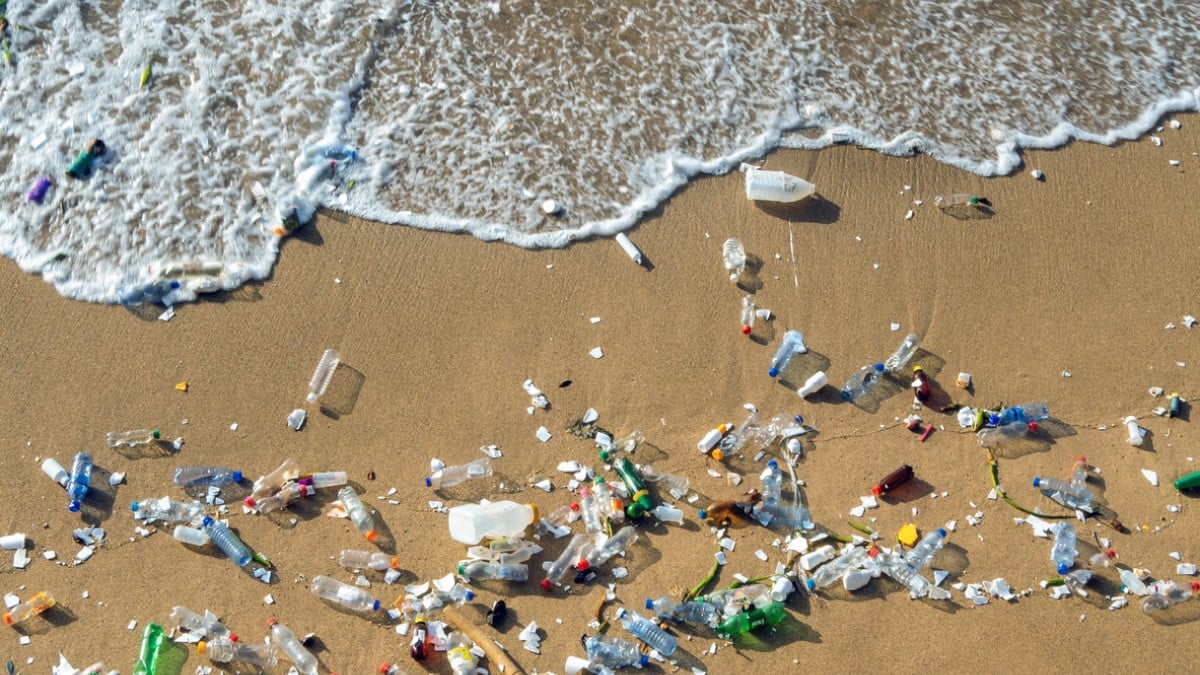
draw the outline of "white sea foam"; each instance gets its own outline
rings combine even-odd
[[[0,251],[68,296],[98,302],[140,298],[177,300],[267,277],[279,251],[275,231],[283,218],[307,219],[318,205],[389,223],[469,233],[526,247],[553,247],[626,229],[696,175],[725,173],[778,147],[818,148],[845,141],[890,154],[923,153],[981,175],[1006,174],[1020,165],[1020,148],[1054,148],[1074,138],[1108,144],[1139,136],[1170,112],[1200,110],[1200,6],[1193,2],[1079,1],[979,3],[966,0],[733,0],[721,3],[645,0],[633,5],[595,0],[505,0],[396,3],[392,0],[232,0],[226,3],[144,0],[8,1],[13,66],[0,71],[0,149],[9,160],[0,167],[0,191],[10,201],[0,216]],[[66,179],[63,171],[94,137],[110,148],[90,177]],[[40,174],[55,182],[41,206],[23,197]],[[147,88],[137,86],[147,62],[154,68]],[[548,199],[561,207],[549,215],[540,206]]]

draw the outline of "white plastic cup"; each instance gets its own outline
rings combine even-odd
[[[782,576],[776,580],[772,586],[770,593],[772,599],[776,602],[784,602],[787,598],[795,589],[793,582],[786,576]]]
[[[828,382],[828,377],[824,371],[819,371],[808,378],[802,387],[797,390],[798,395],[803,399],[824,387]]]
[[[0,548],[7,550],[17,550],[26,548],[26,533],[15,533],[0,537]]]
[[[795,202],[812,195],[815,191],[814,185],[802,179],[780,171],[770,171],[753,168],[746,170],[745,179],[745,187],[747,199],[754,201],[767,201],[787,203]]]

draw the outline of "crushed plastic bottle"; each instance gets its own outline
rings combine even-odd
[[[377,611],[380,606],[380,602],[364,589],[338,581],[329,577],[321,575],[313,578],[310,585],[311,592],[318,597],[357,612],[364,612]]]
[[[268,621],[268,625],[273,643],[277,645],[295,666],[300,675],[318,675],[318,662],[314,655],[304,647],[302,643],[290,629],[279,623],[274,617]]]
[[[161,432],[157,429],[138,429],[134,430],[121,432],[111,432],[106,435],[106,439],[109,446],[114,448],[121,447],[136,447],[140,445],[147,445],[159,441],[161,437]]]
[[[850,546],[836,557],[822,565],[807,579],[806,584],[810,591],[819,588],[825,588],[842,578],[849,572],[863,565],[868,559],[868,551],[860,546]]]
[[[1003,426],[1016,423],[1029,423],[1041,421],[1049,417],[1049,412],[1047,404],[1042,402],[1035,402],[1004,408],[998,413],[994,413],[989,416],[989,424],[996,426]]]
[[[944,528],[939,528],[926,534],[917,545],[905,554],[904,559],[907,564],[914,569],[921,570],[929,564],[935,554],[943,548],[947,532]]]
[[[722,622],[717,629],[718,636],[727,638],[746,633],[765,625],[776,625],[787,618],[787,612],[781,602],[771,602],[761,607],[756,607],[748,611],[736,614]]]
[[[84,452],[80,452],[75,455],[66,488],[68,496],[68,511],[77,513],[90,488],[90,482],[93,465],[91,454]]]
[[[623,522],[625,518],[624,506],[620,499],[614,492],[604,477],[596,476],[593,482],[592,490],[594,497],[594,507],[598,515],[602,520],[606,519],[614,523],[619,524]]]
[[[225,524],[206,515],[202,522],[202,526],[214,544],[236,565],[240,567],[246,566],[252,560],[252,554],[250,550]]]
[[[151,622],[146,625],[144,631],[138,659],[133,668],[134,675],[156,675],[158,668],[158,661],[165,638],[165,632],[160,624]]]
[[[309,403],[316,403],[325,393],[340,362],[339,353],[333,349],[325,349],[310,380],[306,398]]]
[[[369,569],[380,571],[391,569],[398,569],[398,558],[381,552],[369,552],[353,550],[341,550],[338,561],[341,566],[348,569]]]
[[[560,554],[553,562],[545,561],[542,568],[546,571],[546,576],[540,583],[543,590],[549,590],[553,587],[560,584],[568,571],[579,561],[581,553],[588,542],[588,536],[583,533],[577,533],[572,536],[567,545]]]
[[[373,517],[360,500],[353,487],[347,486],[338,491],[338,496],[344,507],[349,518],[357,531],[368,541],[375,542],[377,534]]]
[[[19,603],[3,614],[3,623],[10,626],[19,624],[52,608],[56,603],[53,597],[45,592],[39,592],[27,600]]]
[[[1066,574],[1074,564],[1077,555],[1076,546],[1076,532],[1073,525],[1066,521],[1059,521],[1053,529],[1053,541],[1050,556],[1051,561],[1055,564],[1059,574]]]
[[[454,486],[469,480],[481,478],[492,475],[494,471],[490,458],[484,457],[465,464],[445,467],[435,472],[430,476],[425,478],[425,485],[434,489],[440,489]]]
[[[682,499],[687,495],[690,488],[690,481],[687,477],[660,471],[651,465],[639,465],[641,475],[645,481],[653,483],[665,489],[674,499]]]
[[[872,365],[862,367],[849,378],[841,390],[841,396],[844,401],[852,402],[862,397],[872,389],[882,376],[885,370],[884,364],[880,362]]]
[[[263,499],[278,491],[287,481],[295,481],[299,476],[299,468],[296,460],[288,458],[276,469],[254,481],[250,497],[256,500]]]
[[[187,523],[194,523],[204,518],[204,505],[197,501],[185,502],[172,500],[167,497],[162,498],[148,499],[132,502],[131,509],[135,518],[147,522],[157,521]]]
[[[1148,590],[1148,594],[1141,598],[1140,605],[1144,613],[1150,613],[1160,610],[1166,609],[1171,606],[1188,600],[1192,597],[1193,591],[1200,585],[1193,581],[1191,589],[1179,587],[1172,581],[1154,583]]]
[[[1056,493],[1061,497],[1064,504],[1070,508],[1090,510],[1094,496],[1091,490],[1086,486],[1050,477],[1034,477],[1033,486],[1045,492]]]
[[[202,616],[181,605],[176,605],[169,615],[169,619],[190,633],[203,637],[224,637],[236,641],[237,637],[214,615],[208,611]]]
[[[614,670],[625,667],[633,667],[642,668],[648,664],[649,656],[642,654],[638,645],[634,642],[608,634],[589,636],[584,644],[589,664],[595,667],[601,667]]]
[[[977,435],[980,445],[985,448],[993,448],[1007,441],[1023,438],[1038,429],[1036,421],[1031,423],[1022,421],[999,426],[989,427],[980,430]]]
[[[265,642],[261,644],[249,644],[238,642],[223,636],[217,636],[205,641],[198,642],[197,651],[200,655],[205,655],[215,663],[223,663],[238,662],[247,663],[262,668],[272,668],[276,666],[278,661],[278,649],[272,644]]]
[[[633,525],[627,525],[606,540],[600,545],[593,548],[575,565],[579,571],[586,571],[592,568],[601,566],[616,555],[625,553],[638,539],[638,531]]]
[[[315,494],[315,489],[310,485],[293,482],[288,482],[281,487],[279,491],[272,495],[257,501],[252,497],[247,497],[244,501],[246,506],[260,513],[270,513],[284,509],[292,503],[308,496]]]
[[[677,602],[667,596],[663,596],[656,599],[647,599],[645,608],[654,612],[660,619],[667,618],[716,627],[719,615],[717,608],[710,604],[694,601]]]
[[[724,242],[722,250],[722,257],[724,268],[728,273],[731,282],[737,282],[745,269],[746,259],[745,251],[742,242],[736,238],[730,238]]]
[[[456,571],[459,577],[468,581],[495,580],[518,582],[528,581],[528,566],[520,563],[505,564],[479,560],[459,564]]]
[[[778,376],[787,366],[794,355],[808,352],[803,335],[800,331],[793,329],[785,333],[771,360],[768,375],[773,378]]]
[[[920,337],[915,334],[908,334],[894,352],[883,362],[885,370],[890,373],[894,373],[902,370],[913,357],[920,342]]]
[[[220,467],[180,467],[175,469],[174,476],[175,484],[182,487],[205,486],[221,486],[241,482],[243,475],[241,471]]]
[[[678,641],[674,636],[667,633],[652,621],[623,607],[617,613],[617,617],[621,622],[623,627],[642,641],[659,652],[663,656],[668,658],[673,655],[678,646]]]
[[[772,459],[768,463],[761,475],[762,485],[762,499],[760,510],[769,515],[768,522],[791,528],[808,528],[811,524],[811,514],[808,509],[798,504],[784,504],[782,497],[782,472],[777,461]]]

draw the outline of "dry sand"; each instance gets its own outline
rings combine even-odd
[[[862,518],[889,540],[908,521],[926,530],[956,519],[958,527],[933,566],[952,572],[946,584],[1004,578],[1025,596],[976,608],[957,591],[952,602],[911,601],[897,584],[879,579],[861,593],[793,594],[785,628],[730,645],[702,632],[681,644],[677,665],[719,673],[789,669],[907,671],[1179,671],[1189,666],[1200,601],[1156,620],[1135,606],[1108,612],[1106,596],[1120,592],[1114,569],[1099,569],[1088,597],[1052,600],[1038,582],[1053,576],[1048,542],[1012,520],[1021,514],[989,495],[986,454],[947,414],[920,412],[939,428],[923,445],[897,421],[911,412],[911,396],[897,387],[871,411],[841,403],[831,388],[807,402],[765,372],[782,331],[798,327],[812,350],[785,374],[796,381],[822,366],[837,386],[856,368],[889,353],[909,330],[924,338],[917,359],[955,401],[968,404],[1046,400],[1057,422],[1038,441],[1001,449],[1000,478],[1019,503],[1063,512],[1029,486],[1032,475],[1068,476],[1073,458],[1083,452],[1102,472],[1092,487],[1132,532],[1121,534],[1096,520],[1078,524],[1084,565],[1095,533],[1112,539],[1120,562],[1175,579],[1172,551],[1200,563],[1193,499],[1176,493],[1168,481],[1195,468],[1192,420],[1154,417],[1150,386],[1196,397],[1199,331],[1183,327],[1183,316],[1198,313],[1195,188],[1200,119],[1185,116],[1183,130],[1164,129],[1162,148],[1149,141],[1028,153],[1026,166],[1046,173],[984,180],[923,158],[888,158],[852,148],[774,154],[765,164],[812,179],[825,201],[790,210],[764,209],[743,199],[740,174],[696,181],[630,233],[653,267],[636,267],[611,240],[588,241],[563,250],[534,251],[330,215],[286,243],[271,281],[180,309],[172,322],[146,321],[121,308],[71,302],[11,264],[1,266],[4,505],[0,531],[26,531],[36,547],[28,570],[1,561],[4,593],[52,592],[61,608],[27,625],[28,647],[11,628],[0,643],[21,672],[46,672],[61,651],[78,667],[97,660],[129,673],[146,622],[165,622],[174,604],[214,611],[246,641],[261,641],[269,616],[320,639],[321,663],[338,673],[371,673],[385,659],[418,673],[392,626],[332,610],[308,593],[306,579],[321,574],[352,580],[333,558],[343,548],[368,548],[347,522],[322,515],[335,495],[321,492],[284,519],[230,513],[234,528],[280,567],[270,588],[214,554],[187,550],[164,530],[144,539],[134,533],[130,500],[183,493],[169,482],[177,465],[230,465],[257,477],[291,456],[306,470],[346,470],[378,512],[410,583],[443,575],[463,556],[421,482],[432,456],[460,464],[494,443],[505,453],[496,466],[512,481],[552,477],[552,494],[528,487],[516,497],[550,509],[573,499],[555,468],[561,459],[585,460],[603,472],[592,445],[564,431],[590,405],[617,434],[641,429],[650,444],[637,458],[689,477],[702,505],[759,484],[749,460],[723,466],[696,453],[695,443],[711,426],[744,419],[743,402],[754,402],[764,414],[799,412],[814,428],[798,470],[820,529],[851,535],[849,510],[878,478],[905,462],[915,467],[921,483]],[[611,576],[552,596],[528,585],[482,584],[472,615],[504,596],[516,617],[496,636],[528,672],[562,672]],[[620,601],[639,608],[646,598],[699,582],[712,563],[717,539],[685,503],[686,526],[648,526],[624,564],[633,572],[614,586]],[[80,547],[70,535],[82,518],[66,511],[64,493],[39,472],[36,458],[55,457],[65,465],[80,448],[95,454],[99,487],[82,516],[107,528],[110,539],[85,565],[63,566]],[[300,434],[285,427],[321,351],[329,346],[364,378],[352,411],[337,418],[314,413]],[[721,271],[720,246],[733,235],[761,262],[757,298],[777,316],[748,339],[737,332],[741,295]],[[731,531],[738,544],[716,584],[770,572],[783,553],[771,545],[778,535],[756,526]],[[130,459],[105,447],[104,432],[151,425],[187,442],[175,456]],[[931,198],[944,191],[985,193],[996,205],[991,219],[959,220],[936,211]],[[541,656],[523,651],[515,635],[531,620],[544,629]],[[1150,434],[1141,450],[1128,446],[1120,419],[1137,414]],[[526,377],[545,389],[554,407],[529,416]],[[172,652],[187,673],[208,661],[190,648]],[[742,489],[707,475],[709,468],[746,474]],[[388,604],[401,592],[372,575],[375,595]],[[975,375],[973,396],[953,387],[960,369]],[[128,472],[126,484],[109,488],[108,472]],[[1142,468],[1157,470],[1163,485],[1148,485]],[[543,445],[533,435],[542,424],[555,434]],[[395,486],[397,505],[375,499]],[[450,672],[440,657],[427,664],[435,672]],[[492,496],[469,490],[454,493],[468,500]],[[562,539],[533,561],[558,554]]]

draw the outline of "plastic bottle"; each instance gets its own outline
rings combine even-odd
[[[251,561],[252,555],[250,550],[224,523],[215,520],[211,517],[205,516],[202,522],[202,526],[214,544],[237,566],[243,567]]]
[[[353,487],[347,486],[338,491],[338,496],[346,510],[348,516],[357,531],[369,541],[375,541],[377,535],[373,518],[370,513],[361,502]]]
[[[990,417],[990,423],[996,426],[1000,426],[1022,422],[1035,422],[1043,420],[1049,417],[1048,404],[1041,402],[1034,402],[1005,408]]]
[[[183,525],[177,525],[173,531],[173,538],[181,542],[192,546],[199,547],[208,545],[211,541],[210,537],[204,530]]]
[[[460,583],[455,583],[447,592],[436,588],[429,594],[443,604],[450,603],[458,605],[471,601],[475,597],[474,592],[469,589]]]
[[[595,536],[604,532],[604,527],[600,517],[596,508],[595,499],[591,490],[588,486],[583,486],[579,492],[579,501],[580,513],[585,527],[585,531],[590,535]]]
[[[3,614],[3,622],[7,625],[15,625],[34,617],[51,608],[56,604],[54,599],[47,592],[39,592],[27,600],[19,603]]]
[[[157,429],[138,429],[134,430],[121,432],[111,432],[106,435],[106,439],[109,446],[115,448],[123,446],[128,447],[133,447],[153,443],[161,439],[161,432]]]
[[[621,478],[630,496],[628,505],[626,507],[626,514],[633,519],[637,519],[653,508],[648,493],[635,465],[626,457],[619,457],[612,465]]]
[[[659,484],[660,488],[665,487],[668,493],[675,499],[683,499],[687,494],[690,488],[690,481],[687,477],[660,471],[651,465],[642,465],[639,467],[641,475],[645,481]]]
[[[380,602],[364,589],[338,581],[329,577],[321,575],[313,578],[310,585],[311,592],[318,597],[354,611],[360,612],[377,611],[380,606]]]
[[[625,518],[624,507],[620,499],[616,496],[607,482],[603,477],[598,476],[594,478],[592,490],[595,500],[595,508],[602,519],[607,519],[614,523],[621,524]]]
[[[508,564],[478,560],[458,565],[457,570],[458,576],[468,581],[491,580],[499,580],[517,582],[524,582],[528,580],[528,566],[520,563]]]
[[[148,522],[157,520],[169,522],[192,523],[204,517],[204,505],[198,502],[181,502],[164,497],[131,502],[131,509],[136,519]]]
[[[617,617],[621,622],[623,627],[642,641],[659,652],[663,656],[668,658],[677,650],[678,642],[675,637],[667,633],[652,621],[623,607],[617,613]]]
[[[326,349],[320,358],[317,366],[310,380],[306,397],[308,402],[315,403],[325,392],[340,361],[338,352],[333,349]]]
[[[588,541],[588,535],[581,533],[577,533],[572,536],[567,545],[556,559],[552,562],[546,561],[543,566],[547,576],[540,583],[542,588],[548,591],[554,585],[559,585],[568,570],[578,562],[582,551]]]
[[[787,618],[787,613],[782,603],[772,602],[762,607],[757,607],[748,611],[739,613],[722,622],[717,629],[718,635],[727,638],[748,632],[762,626],[778,624]]]
[[[338,561],[341,566],[348,569],[371,569],[379,571],[390,569],[398,569],[398,558],[381,552],[369,552],[353,550],[341,550]]]
[[[1084,485],[1080,485],[1050,477],[1034,477],[1033,486],[1042,490],[1060,493],[1065,504],[1072,508],[1089,508],[1094,497],[1092,491]]]
[[[85,150],[81,152],[69,166],[66,171],[66,175],[72,178],[81,179],[90,173],[94,164],[95,160],[104,155],[106,151],[106,145],[102,140],[96,139],[91,141]]]
[[[887,475],[877,484],[871,489],[873,496],[880,496],[911,480],[914,475],[914,471],[912,467],[908,465],[902,465],[901,467]]]
[[[527,561],[542,550],[540,546],[520,538],[513,538],[505,539],[492,539],[487,546],[476,545],[468,548],[468,555],[471,559],[510,564],[522,563]]]
[[[272,495],[257,501],[252,497],[247,497],[243,502],[249,507],[261,513],[269,513],[282,510],[292,503],[315,493],[313,486],[292,482],[288,482]]]
[[[586,571],[591,568],[600,566],[615,556],[626,552],[638,539],[638,531],[633,525],[627,525],[610,537],[601,545],[591,549],[576,566],[579,571]]]
[[[1071,482],[1074,485],[1082,486],[1086,484],[1089,471],[1089,466],[1085,455],[1080,455],[1076,457],[1073,467]]]
[[[1007,424],[1002,426],[988,427],[980,430],[977,435],[980,445],[985,448],[993,448],[1008,440],[1012,440],[1026,437],[1032,431],[1036,431],[1037,423],[1028,423],[1023,421]]]
[[[764,604],[770,601],[770,589],[762,583],[746,584],[736,589],[726,589],[715,591],[703,597],[703,602],[712,605],[725,616],[730,616],[755,606],[760,602]]]
[[[980,196],[976,195],[961,193],[956,194],[935,195],[934,204],[940,209],[950,209],[972,207],[985,202]]]
[[[288,458],[281,465],[271,472],[255,480],[252,488],[251,497],[257,500],[263,499],[278,491],[287,481],[295,481],[299,476],[299,469],[296,460]]]
[[[753,331],[753,327],[755,319],[755,312],[756,306],[753,294],[748,294],[743,297],[740,321],[741,323],[741,331],[743,335],[750,335]]]
[[[1119,577],[1126,592],[1139,596],[1147,595],[1148,591],[1146,584],[1140,579],[1136,573],[1127,568],[1118,568]]]
[[[846,573],[862,565],[868,558],[867,550],[858,546],[851,546],[836,557],[822,565],[807,579],[806,584],[809,590],[814,590],[818,588],[825,588],[843,577]]]
[[[197,634],[201,637],[224,637],[236,642],[237,636],[232,634],[227,627],[222,624],[215,615],[208,611],[202,616],[183,606],[174,606],[168,618],[190,633]]]
[[[68,473],[61,465],[58,461],[52,458],[46,458],[41,465],[41,470],[54,481],[64,488],[67,486],[70,477]]]
[[[513,537],[524,532],[527,527],[537,519],[537,511],[534,506],[527,504],[520,504],[510,501],[501,501],[482,504],[466,504],[452,507],[449,512],[449,529],[451,537],[458,542],[471,545],[477,544],[485,537]]]
[[[821,389],[828,384],[828,377],[824,371],[819,371],[807,379],[803,385],[797,390],[797,394],[802,398],[806,398]]]
[[[782,473],[776,460],[770,460],[761,475],[762,485],[762,501],[759,509],[770,516],[767,522],[793,528],[806,527],[811,521],[811,515],[808,509],[798,504],[791,505],[783,503],[782,496]]]
[[[904,555],[905,562],[916,570],[920,570],[929,564],[933,557],[944,545],[947,534],[945,528],[939,528],[926,534],[919,543]]]
[[[733,423],[723,423],[706,433],[697,444],[698,451],[702,453],[706,453],[717,445],[723,437],[733,429]]]
[[[743,521],[749,521],[755,518],[757,511],[761,506],[761,502],[745,502],[721,501],[710,504],[707,508],[698,510],[698,517],[710,524],[722,527],[745,524]]]
[[[243,476],[243,472],[222,467],[180,467],[175,469],[174,476],[174,483],[182,487],[203,486],[221,486],[240,482]]]
[[[1173,486],[1180,491],[1192,490],[1200,488],[1200,471],[1196,471],[1185,475],[1177,479],[1173,482]]]
[[[1168,418],[1176,418],[1180,416],[1182,411],[1181,409],[1183,400],[1178,392],[1171,392],[1169,396]]]
[[[1132,416],[1127,416],[1123,421],[1127,428],[1128,437],[1126,438],[1128,444],[1135,447],[1140,447],[1143,442],[1143,435],[1136,417]]]
[[[268,622],[271,638],[295,666],[302,675],[318,675],[318,661],[304,646],[292,631],[272,618]]]
[[[414,620],[413,625],[412,636],[410,640],[410,657],[417,661],[424,661],[428,654],[428,641],[429,637],[428,632],[427,622],[424,616],[417,616]]]
[[[932,583],[904,561],[898,554],[893,553],[889,556],[885,557],[878,561],[882,571],[909,590],[910,597],[914,599],[928,596],[933,587]]]
[[[133,668],[134,675],[156,675],[158,667],[158,661],[165,636],[163,628],[160,624],[151,622],[146,625],[144,631],[138,659]]]
[[[75,456],[66,488],[68,496],[68,510],[75,513],[80,510],[82,501],[86,496],[90,486],[90,482],[93,465],[91,455],[85,452],[79,452]]]
[[[1148,613],[1168,608],[1172,605],[1189,600],[1194,592],[1190,589],[1178,587],[1172,580],[1164,583],[1157,583],[1152,586],[1148,594],[1141,599],[1140,604],[1143,612]],[[1193,582],[1193,589],[1197,584]]]
[[[456,631],[449,635],[446,644],[446,656],[452,672],[456,675],[473,675],[476,671],[476,659],[471,650],[473,643],[460,632]]]
[[[164,298],[181,287],[181,283],[174,279],[156,279],[149,282],[122,290],[118,298],[119,302],[124,306],[136,306],[146,302],[165,304]]]
[[[197,646],[197,653],[207,655],[209,659],[215,663],[244,662],[263,668],[272,668],[276,666],[278,661],[278,651],[271,643],[251,644],[236,642],[227,637],[218,636],[206,641],[199,642]]]
[[[803,333],[792,328],[785,333],[771,360],[768,373],[771,378],[777,377],[786,367],[795,354],[803,354],[808,351],[804,341]]]
[[[928,377],[924,372],[922,366],[914,366],[913,371],[913,381],[911,386],[914,390],[914,396],[918,401],[923,402],[928,400],[932,392]]]
[[[663,596],[656,599],[646,599],[645,609],[653,611],[660,618],[670,618],[682,621],[707,625],[714,627],[716,626],[719,614],[717,608],[710,604],[694,601],[677,602],[667,596]]]
[[[609,634],[590,636],[585,642],[585,648],[589,663],[593,666],[597,666],[615,670],[620,668],[629,666],[641,668],[648,664],[649,657],[641,652],[639,646],[634,642]]]
[[[725,270],[729,273],[730,282],[737,282],[744,271],[746,262],[746,257],[744,248],[741,241],[736,238],[731,238],[724,241],[722,252],[722,259]]]
[[[493,475],[493,468],[490,458],[484,457],[462,465],[444,467],[425,479],[425,486],[438,489],[454,486],[466,481]]]
[[[914,355],[920,342],[920,337],[914,333],[909,333],[897,348],[884,362],[885,370],[890,373],[897,372],[904,368]]]
[[[851,376],[841,390],[841,396],[843,400],[852,402],[860,398],[870,391],[883,375],[885,368],[884,363],[877,363],[862,367]]]
[[[346,484],[348,481],[347,473],[343,471],[336,471],[332,472],[324,472],[314,473],[307,476],[302,476],[298,481],[302,483],[306,482],[316,489],[341,486]]]
[[[816,189],[814,185],[798,177],[779,171],[764,170],[753,167],[745,169],[745,188],[747,199],[754,201],[768,201],[786,203],[796,202],[813,194]]]
[[[1066,521],[1059,521],[1054,529],[1052,546],[1049,559],[1055,564],[1059,574],[1066,574],[1073,565],[1077,555],[1076,546],[1076,533],[1073,525]]]

